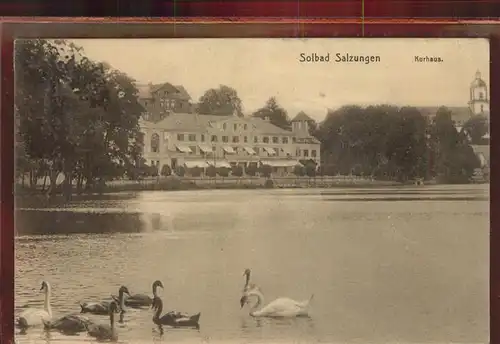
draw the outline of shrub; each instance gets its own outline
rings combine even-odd
[[[224,177],[228,177],[229,175],[229,173],[230,169],[225,167],[220,167],[217,172],[219,176]]]
[[[305,170],[303,166],[301,165],[296,165],[293,172],[296,176],[300,177],[305,175]]]
[[[260,171],[261,176],[268,178],[271,176],[272,171],[272,167],[269,165],[261,165],[259,173]]]
[[[309,177],[315,177],[316,175],[316,165],[311,163],[312,164],[308,164],[305,168],[305,174]]]
[[[246,169],[246,174],[250,176],[255,176],[258,170],[258,169],[255,163],[250,163]]]
[[[232,167],[232,175],[237,177],[241,177],[243,174],[243,170],[242,166],[238,165]]]
[[[181,177],[183,177],[185,175],[186,169],[182,166],[178,166],[176,169],[176,174]]]
[[[199,177],[201,174],[203,170],[202,168],[196,166],[196,167],[190,169],[189,172],[191,176],[195,177]]]
[[[210,177],[215,177],[217,173],[217,171],[215,167],[214,166],[211,166],[207,167],[206,171],[206,175]]]
[[[172,173],[172,171],[169,165],[166,164],[162,166],[161,172],[161,176],[170,176]]]
[[[272,179],[267,179],[265,182],[264,186],[266,187],[264,188],[274,188],[274,183]]]

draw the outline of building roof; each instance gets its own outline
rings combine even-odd
[[[309,116],[303,111],[301,111],[290,121],[294,122],[301,121],[314,121],[312,122],[316,121]]]
[[[286,130],[279,127],[273,124],[269,121],[268,120],[255,117],[245,117],[245,120],[249,121],[251,123],[257,127],[255,128],[263,134],[273,135],[275,134],[280,135],[289,135],[293,133],[289,130]]]
[[[138,97],[145,99],[149,99],[153,98],[153,93],[164,87],[169,87],[177,92],[172,95],[176,98],[184,100],[191,100],[190,96],[186,90],[182,85],[173,85],[169,83],[163,83],[161,84],[150,84],[146,85],[140,84],[136,85],[139,92]]]
[[[283,135],[296,136],[292,131],[283,129],[278,127],[266,120],[254,117],[236,117],[232,115],[225,116],[211,115],[203,115],[195,113],[171,113],[158,122],[152,122],[141,119],[141,126],[143,126],[151,128],[164,129],[171,131],[200,132],[205,132],[210,125],[210,123],[214,123],[233,120],[243,121],[253,125],[256,131],[263,135]]]

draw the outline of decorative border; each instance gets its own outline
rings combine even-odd
[[[24,18],[5,18],[0,28],[1,40],[1,81],[0,154],[3,167],[0,171],[0,194],[1,200],[0,217],[0,337],[3,343],[12,343],[14,311],[14,199],[13,195],[14,159],[13,143],[14,135],[13,106],[14,102],[13,57],[13,39],[22,37],[81,38],[187,38],[285,37],[289,38],[336,37],[415,37],[427,38],[448,37],[481,37],[490,39],[491,68],[490,73],[491,123],[491,130],[495,133],[500,120],[495,118],[496,110],[500,111],[500,21],[450,20],[440,18],[428,19],[360,19],[355,7],[361,10],[359,2],[354,1],[355,6],[340,2],[343,9],[337,15],[345,15],[352,12],[353,19],[241,18],[237,19],[200,17],[196,18],[158,19],[136,18],[46,18],[42,19]],[[490,343],[500,343],[500,321],[500,249],[500,236],[493,229],[500,212],[491,211],[490,263]],[[495,209],[494,205],[500,195],[500,182],[494,177],[491,182],[491,210]],[[492,134],[491,154],[500,157],[500,144]],[[373,13],[374,0],[366,0],[364,7],[365,14]],[[491,166],[494,176],[499,170],[500,160],[492,159]],[[195,12],[211,15],[210,7],[201,7]],[[325,8],[323,15],[329,15],[336,6]],[[208,4],[203,2],[192,2],[192,6],[200,6]],[[318,1],[312,1],[311,9],[317,9]],[[398,1],[400,7],[410,2]],[[384,5],[394,2],[380,1]],[[307,7],[304,2],[299,8]],[[256,7],[263,6],[256,1]]]

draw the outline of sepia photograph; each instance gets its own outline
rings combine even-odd
[[[413,343],[472,344],[489,343],[490,125],[490,42],[480,38],[454,39],[381,38],[233,39],[17,39],[14,46],[15,101],[15,341],[20,344],[120,342],[125,344],[222,342],[227,343]]]

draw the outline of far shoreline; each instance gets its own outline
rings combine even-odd
[[[137,181],[123,180],[109,182],[98,189],[79,193],[74,190],[69,200],[59,192],[50,197],[40,189],[28,188],[17,185],[14,195],[16,207],[34,207],[48,205],[63,206],[72,202],[110,197],[114,196],[120,198],[132,194],[143,192],[160,191],[164,192],[179,191],[233,190],[274,190],[285,189],[289,190],[304,189],[320,189],[324,190],[333,189],[365,189],[388,188],[400,189],[407,188],[418,188],[432,186],[454,185],[469,186],[488,183],[440,183],[436,181],[414,181],[402,182],[374,180],[367,178],[352,176],[318,177],[279,177],[275,178],[255,177],[231,177],[201,178],[177,177],[163,177]]]

